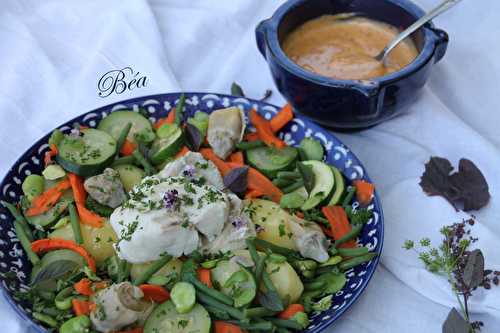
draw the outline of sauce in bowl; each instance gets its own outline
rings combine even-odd
[[[371,79],[395,72],[408,65],[417,57],[418,53],[416,46],[409,38],[403,41],[391,52],[387,58],[385,66],[373,58],[400,32],[397,28],[385,23],[363,17],[346,18],[346,14],[339,15],[326,15],[307,21],[285,37],[282,47],[286,55],[293,61],[303,68],[320,75],[337,79],[352,80],[358,80]]]

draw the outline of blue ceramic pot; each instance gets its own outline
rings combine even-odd
[[[373,19],[385,22],[402,29],[406,28],[426,13],[412,2],[404,0],[290,0],[277,9],[272,17],[260,23],[256,29],[257,46],[266,59],[278,89],[297,111],[324,125],[343,130],[363,128],[375,125],[402,112],[405,106],[415,99],[427,80],[435,63],[442,59],[447,49],[448,39],[447,33],[428,24],[412,35],[420,55],[409,65],[397,72],[370,80],[339,80],[321,76],[303,69],[286,56],[280,45],[287,34],[304,22],[322,15],[354,12]]]

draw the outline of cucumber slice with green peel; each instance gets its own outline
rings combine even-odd
[[[234,307],[242,307],[252,302],[256,295],[257,287],[254,277],[248,270],[234,262],[224,260],[218,262],[216,267],[211,270],[211,277],[216,286],[225,294],[234,298]]]
[[[113,167],[119,174],[120,179],[123,185],[126,192],[130,192],[134,186],[140,183],[145,176],[145,171],[140,168],[134,165],[124,164],[126,165],[120,165]]]
[[[336,168],[332,166],[331,167],[332,171],[333,171],[335,182],[335,188],[332,193],[331,197],[328,204],[329,206],[338,204],[345,190],[345,181],[343,176],[341,172]]]
[[[131,111],[115,111],[102,120],[99,124],[97,128],[98,129],[108,133],[117,141],[122,130],[129,123],[133,124],[127,138],[128,140],[134,143],[137,143],[137,135],[146,138],[153,136],[154,138],[154,133],[150,121],[139,113]]]
[[[311,166],[314,174],[314,186],[310,193],[308,198],[301,208],[303,210],[309,210],[314,208],[318,205],[329,196],[333,189],[335,184],[334,174],[330,166],[322,162],[318,161],[304,161],[303,164],[306,165]]]
[[[301,154],[303,154],[305,160],[315,160],[322,161],[324,156],[324,149],[322,145],[319,141],[312,138],[304,138],[301,142],[299,146],[300,151],[301,149]]]
[[[93,129],[83,129],[83,137],[76,137],[66,136],[60,143],[58,147],[58,154],[56,157],[57,162],[67,171],[85,177],[92,176],[98,174],[113,162],[117,148],[116,141],[113,137],[104,131]]]
[[[249,164],[257,169],[268,177],[274,179],[279,171],[292,170],[295,168],[295,162],[298,156],[298,152],[296,148],[291,147],[287,147],[280,149],[269,147],[260,147],[252,149],[246,151],[246,156]]]
[[[179,129],[179,126],[175,124],[163,124],[162,126],[157,129],[157,135],[160,139],[167,138],[170,136]]]
[[[70,250],[62,249],[49,252],[43,256],[38,264],[33,267],[31,274],[31,282],[36,283],[38,288],[42,290],[51,290],[53,285],[55,285],[55,279],[60,278],[67,274],[68,272],[73,271],[84,266],[85,262],[84,258],[75,252]]]
[[[167,301],[158,306],[154,310],[147,319],[144,326],[144,333],[157,333],[161,332],[178,333],[188,333],[192,332],[201,333],[210,333],[211,327],[211,320],[209,314],[201,304],[196,304],[191,311],[183,314],[178,313],[173,302],[171,301]]]
[[[171,291],[171,299],[175,306],[177,312],[181,314],[186,313],[191,311],[195,305],[196,299],[196,291],[193,285],[189,283],[185,282],[179,282],[174,285]]]
[[[157,138],[153,143],[151,149],[149,153],[149,157],[152,163],[156,165],[160,164],[169,158],[175,156],[181,149],[184,143],[184,136],[182,130],[178,127],[173,131],[167,137],[161,138]]]
[[[68,191],[57,203],[46,212],[42,214],[34,216],[27,216],[26,218],[29,223],[37,228],[44,228],[49,226],[58,220],[61,215],[65,212],[69,204],[74,201],[72,197],[72,192]]]

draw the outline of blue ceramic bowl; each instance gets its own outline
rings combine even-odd
[[[286,56],[280,45],[287,34],[306,21],[325,14],[354,13],[385,22],[402,29],[408,27],[424,14],[424,10],[407,0],[290,0],[277,9],[271,18],[261,22],[256,29],[256,35],[258,48],[267,61],[273,78],[278,89],[296,110],[324,125],[338,129],[353,129],[369,127],[395,116],[406,106],[418,96],[419,91],[425,84],[435,63],[442,59],[447,49],[448,39],[446,32],[435,28],[432,24],[428,24],[413,34],[412,37],[420,54],[411,64],[397,72],[370,80],[339,80],[321,76],[303,69]]]
[[[33,320],[29,303],[17,300],[14,292],[27,289],[31,267],[16,237],[13,226],[13,217],[0,204],[0,289],[6,298],[22,319],[37,332],[45,332],[44,328]],[[361,179],[370,180],[363,166],[353,153],[333,135],[303,117],[298,116],[279,133],[280,137],[291,145],[296,145],[305,137],[314,137],[322,142],[326,150],[326,161],[340,169],[348,180]],[[304,332],[321,332],[336,320],[357,300],[367,285],[376,269],[379,259],[378,257],[371,261],[347,271],[348,284],[333,297],[332,307],[327,311],[312,316],[311,325]],[[170,109],[178,101],[180,94],[172,93],[137,98],[106,106],[86,113],[58,127],[62,131],[67,133],[71,129],[71,125],[76,122],[89,127],[96,127],[100,120],[113,111],[126,108],[137,111],[141,108],[145,109],[153,121],[166,116]],[[12,167],[0,185],[0,200],[15,202],[20,200],[22,193],[21,184],[25,177],[33,173],[40,174],[43,169],[43,156],[48,149],[47,140],[51,134],[47,134],[24,153]],[[199,93],[186,93],[186,116],[192,116],[197,110],[209,113],[215,110],[235,105],[247,112],[253,107],[268,120],[280,109],[272,105],[258,101],[226,95]],[[369,208],[373,210],[374,216],[363,229],[359,237],[359,243],[380,254],[382,250],[384,232],[382,208],[377,194]],[[354,201],[353,206],[358,207],[358,203]]]

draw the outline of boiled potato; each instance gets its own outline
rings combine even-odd
[[[290,217],[288,213],[282,209],[281,209],[279,205],[271,201],[259,199],[248,201],[247,209],[250,213],[249,214],[254,224],[261,226],[263,230],[258,232],[257,238],[264,240],[279,246],[293,250],[297,250],[297,249],[287,222]]]
[[[290,304],[298,301],[303,292],[304,288],[302,281],[291,265],[287,262],[279,263],[280,264],[267,262],[266,269],[281,299],[285,301],[289,299]],[[247,250],[235,251],[235,254],[247,258],[252,258]],[[264,290],[262,283],[259,289]],[[264,255],[263,253],[259,252],[259,255]]]
[[[101,228],[97,228],[82,224],[81,225],[81,231],[84,242],[82,245],[96,261],[98,264],[103,262],[108,258],[115,254],[115,250],[113,246],[117,241],[117,236],[107,219]],[[75,241],[74,234],[70,223],[63,227],[55,230],[47,237],[52,238],[60,238]]]
[[[114,168],[119,174],[120,179],[123,185],[126,192],[130,192],[135,185],[139,184],[144,177],[146,173],[141,169],[133,165],[119,165],[114,167]]]
[[[174,272],[179,276],[181,271],[182,266],[183,262],[176,258],[174,258],[171,260],[152,276],[167,276]],[[152,262],[137,264],[132,264],[130,273],[132,280],[136,279],[140,276],[151,266]]]

